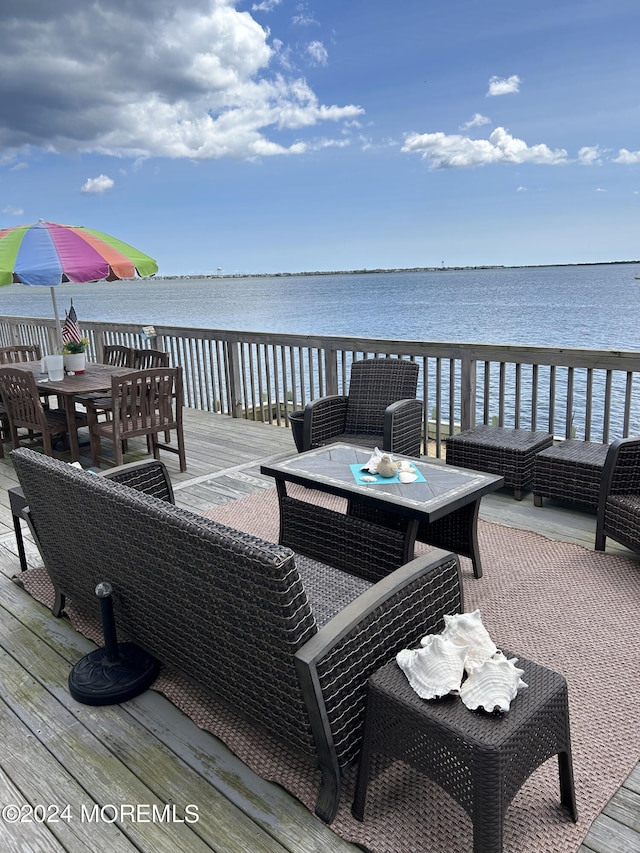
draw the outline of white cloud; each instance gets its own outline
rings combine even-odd
[[[81,188],[81,192],[86,193],[101,194],[111,189],[115,183],[112,179],[102,173],[100,176],[93,178],[89,178]]]
[[[624,148],[619,150],[618,156],[613,159],[613,162],[628,165],[634,165],[640,163],[640,151],[630,151]]]
[[[460,126],[460,130],[464,131],[469,129],[473,127],[478,127],[486,125],[491,123],[490,119],[476,112],[473,117],[469,121],[465,122]]]
[[[290,72],[295,69],[295,64],[292,58],[292,50],[290,46],[285,46],[283,42],[278,39],[274,39],[272,43],[279,65],[287,71]]]
[[[11,170],[9,171],[20,171],[29,168],[29,164],[24,161],[22,161],[17,163],[9,169]]]
[[[299,3],[296,8],[297,14],[292,17],[292,24],[299,26],[319,25],[313,13],[309,11],[307,5],[303,3]]]
[[[326,65],[328,60],[328,52],[321,41],[311,41],[307,46],[306,51],[315,65]]]
[[[552,165],[567,163],[567,152],[563,149],[552,149],[543,143],[530,146],[525,142],[512,136],[503,127],[497,127],[487,139],[474,140],[457,134],[449,135],[441,132],[421,134],[411,133],[406,136],[402,151],[406,153],[416,153],[430,162],[431,168],[465,168],[497,163],[523,164],[528,163]]]
[[[578,161],[584,165],[602,164],[602,155],[603,153],[599,146],[582,146],[578,152]]]
[[[18,208],[10,206],[5,206],[2,211],[3,213],[12,216],[23,216],[25,211],[21,208]]]
[[[360,105],[322,104],[303,77],[292,74],[289,53],[276,38],[270,45],[271,31],[260,26],[249,12],[235,9],[237,0],[191,0],[185,5],[170,0],[110,0],[109,4],[80,4],[67,0],[56,5],[47,0],[32,0],[27,4],[16,4],[11,16],[11,38],[5,37],[0,57],[0,159],[33,148],[59,153],[97,153],[143,159],[151,156],[200,160],[228,157],[241,159],[299,153],[312,143],[316,128],[329,122],[338,124],[364,114]],[[325,54],[319,41],[306,56],[321,63]],[[311,19],[304,5],[299,14]],[[8,25],[0,17],[0,31]],[[281,73],[272,68],[278,61]]]
[[[500,78],[496,76],[492,76],[489,81],[489,88],[486,94],[487,97],[497,96],[514,93],[518,93],[521,81],[518,75],[512,75],[507,78]]]
[[[254,3],[252,6],[252,11],[256,11],[271,12],[275,8],[281,4],[282,0],[262,0],[262,2]]]

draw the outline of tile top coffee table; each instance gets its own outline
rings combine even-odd
[[[405,560],[412,559],[416,539],[471,558],[475,577],[481,577],[482,571],[477,539],[477,514],[482,496],[503,487],[504,477],[393,454],[394,460],[407,459],[420,475],[417,481],[405,484],[397,481],[397,477],[374,483],[362,482],[360,469],[365,466],[371,456],[370,449],[341,443],[310,450],[280,461],[260,466],[262,473],[275,478],[280,500],[287,494],[286,483],[293,483],[346,498],[348,502],[348,513],[376,523],[405,530]]]

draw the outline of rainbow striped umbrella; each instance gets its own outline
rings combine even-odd
[[[58,337],[61,344],[60,323],[54,287],[63,282],[86,282],[102,280],[113,280],[154,275],[159,267],[154,259],[123,242],[107,234],[81,226],[63,225],[40,220],[36,223],[0,229],[0,286],[15,283],[50,287]]]

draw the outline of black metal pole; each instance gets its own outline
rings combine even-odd
[[[131,642],[118,643],[117,638],[112,596],[113,586],[105,581],[98,584],[95,589],[96,596],[99,600],[104,638],[104,646],[87,654],[76,663],[69,674],[69,688],[72,696],[78,701],[91,705],[102,705],[119,703],[137,696],[151,684],[157,675],[160,663],[142,648]]]
[[[96,586],[95,593],[99,600],[100,604],[104,641],[104,649],[106,654],[106,658],[109,663],[117,663],[120,659],[120,653],[117,638],[112,598],[112,587],[110,583],[106,582],[101,582]]]

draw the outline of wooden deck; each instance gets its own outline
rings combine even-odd
[[[3,851],[150,851],[217,851],[221,853],[344,853],[360,849],[341,840],[280,787],[263,782],[231,754],[216,738],[202,731],[157,692],[149,691],[124,705],[98,709],[80,705],[70,698],[66,685],[69,667],[93,645],[73,630],[65,619],[57,619],[9,580],[20,571],[6,489],[17,483],[9,457],[0,461],[0,717],[4,746],[0,758],[0,805],[19,804],[50,806],[43,822],[13,822],[13,812],[1,811],[0,834]],[[170,469],[178,505],[197,511],[274,485],[259,473],[260,462],[294,451],[289,430],[189,409],[185,414],[188,471],[180,474],[177,457],[162,455]],[[488,520],[534,530],[592,547],[595,517],[552,505],[534,509],[530,496],[520,503],[501,493],[483,499],[481,515]],[[639,765],[598,817],[578,853],[640,853],[640,769]],[[176,804],[164,821],[151,820],[153,803]],[[127,461],[144,457],[144,444],[131,442]],[[40,564],[38,551],[27,538],[27,555],[31,566]],[[197,806],[199,821],[188,823],[188,819],[190,805]],[[128,806],[141,811],[126,814]],[[92,812],[97,803],[104,811]]]

